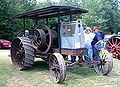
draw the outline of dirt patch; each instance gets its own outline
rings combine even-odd
[[[5,86],[3,87],[32,87],[28,81],[22,78],[17,76],[14,76],[12,77],[6,81]]]
[[[10,50],[8,49],[4,50],[0,50],[0,60],[4,60],[10,58]]]
[[[44,71],[41,71],[41,72],[37,72],[33,75],[33,78],[31,78],[31,80],[28,80],[31,81],[32,80],[33,83],[32,83],[33,87],[59,87],[59,84],[56,84],[51,80],[49,73],[48,74],[44,73]],[[34,79],[35,77],[36,79]],[[39,77],[39,78],[38,77]],[[34,79],[34,80],[33,79]]]
[[[8,79],[5,83],[5,86],[3,87],[59,87],[59,84],[56,84],[51,81],[49,75],[44,73],[45,72],[40,71],[42,72],[37,72],[33,74],[35,75],[33,75],[29,78],[27,78],[25,79],[19,76],[13,76]]]

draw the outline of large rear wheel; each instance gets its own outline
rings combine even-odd
[[[34,62],[34,48],[33,50],[32,46],[29,45],[29,43],[27,45],[26,42],[29,42],[28,40],[25,40],[25,43],[24,40],[22,40],[19,38],[15,38],[12,43],[11,48],[11,58],[12,62],[16,69],[20,70],[27,69],[31,68]]]

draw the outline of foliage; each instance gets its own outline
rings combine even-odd
[[[60,2],[51,2],[51,0],[45,0],[47,1],[37,3],[36,0],[0,0],[0,38],[9,39],[9,40],[11,39],[20,33],[23,32],[23,25],[22,21],[24,20],[11,20],[12,17],[18,14],[22,13],[35,9],[42,8],[55,5],[73,6],[84,8],[90,11],[88,13],[81,15],[73,15],[73,20],[79,18],[83,17],[84,25],[87,26],[91,27],[95,26],[99,26],[103,28],[101,29],[104,31],[109,31],[113,33],[115,33],[120,32],[120,2],[117,0],[60,0]],[[32,29],[34,25],[33,24],[34,20],[26,20],[26,28],[30,30]],[[55,20],[56,22],[56,19],[50,19],[50,20],[53,24]],[[61,17],[62,20],[70,17]]]
[[[12,17],[20,13],[21,13],[34,9],[36,4],[35,0],[1,0],[0,3],[0,38],[9,39],[9,40],[11,39],[19,33],[17,32],[21,32],[23,30],[22,25],[23,25],[21,21],[19,19],[17,23],[16,20],[12,20]]]
[[[116,33],[119,31],[120,27],[120,10],[118,10],[118,5],[119,7],[118,2],[118,0],[102,0],[102,6],[103,4],[101,11],[103,13],[104,13],[102,17],[105,19],[109,20],[107,22],[106,20],[107,31],[111,31],[113,34],[113,32]]]
[[[101,7],[102,9],[102,4],[101,0],[82,0],[82,1],[81,5],[80,3],[81,7],[85,8],[90,12],[84,15],[83,16],[84,24],[85,22],[86,26],[92,27],[96,26],[100,26],[101,27],[105,25],[105,22],[108,20],[104,20],[102,17],[103,13],[100,13]],[[90,3],[87,3],[88,2]]]

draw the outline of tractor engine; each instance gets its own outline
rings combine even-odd
[[[47,25],[39,25],[37,26],[36,27],[34,31],[33,36],[33,37],[31,41],[34,46],[40,51],[44,53],[48,53],[46,52],[51,51],[53,50],[51,48],[55,47],[53,48],[57,47],[57,41],[58,43],[57,38],[57,32],[55,30],[51,30]]]
[[[78,19],[77,21],[66,22],[62,22],[60,28],[61,44],[61,48],[74,49],[80,48],[84,48],[85,47],[84,44],[85,44],[84,41],[84,36],[82,24],[81,20]],[[47,53],[48,51],[52,51],[52,48],[58,48],[58,35],[56,31],[54,31],[58,29],[51,29],[46,25],[37,25],[39,26],[35,26],[37,27],[35,28],[32,41],[31,41],[32,43],[39,51]]]

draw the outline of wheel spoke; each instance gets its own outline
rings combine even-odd
[[[56,81],[59,80],[60,76],[60,74],[57,70],[56,72]]]
[[[114,41],[112,37],[111,44],[114,45]]]
[[[120,45],[120,41],[117,45],[118,47]]]
[[[45,44],[48,48],[48,44],[46,43]]]
[[[102,59],[106,59],[107,57],[107,56],[104,52]]]
[[[54,61],[54,63],[52,63],[52,65],[51,69],[54,69],[59,70],[59,68],[60,68],[58,63]]]
[[[115,45],[117,45],[117,41],[119,40],[115,39]]]
[[[55,66],[51,66],[50,68],[53,72],[56,68]]]
[[[41,44],[41,40],[38,40],[38,43]]]
[[[120,52],[117,51],[116,53],[119,55],[120,55]]]
[[[107,49],[111,49],[113,47],[106,45]]]
[[[109,40],[108,42],[112,47],[112,44]]]
[[[95,66],[95,70],[98,74],[102,75],[106,75],[106,74],[110,73],[110,72],[112,69],[112,60],[108,58],[112,58],[108,51],[104,49],[101,49],[100,53],[99,51],[100,59],[100,63],[96,65]]]
[[[46,36],[50,35],[48,34],[50,33],[46,33]]]

